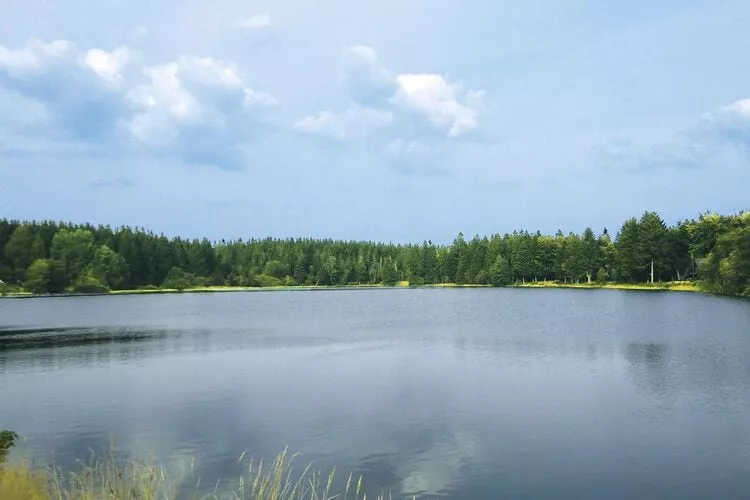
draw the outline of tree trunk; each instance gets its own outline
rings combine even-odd
[[[652,285],[654,282],[654,262],[655,261],[651,260],[651,264],[650,281]]]

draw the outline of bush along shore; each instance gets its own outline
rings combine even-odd
[[[699,282],[701,290],[721,294],[750,296],[750,211],[728,216],[709,213],[668,226],[655,212],[646,212],[640,217],[626,220],[614,235],[604,227],[598,234],[588,227],[581,234],[556,232],[553,236],[523,231],[467,239],[460,233],[450,245],[436,245],[429,241],[419,244],[394,244],[316,239],[279,239],[221,240],[169,238],[140,229],[45,222],[0,221],[0,295],[84,294],[135,291],[139,293],[192,290],[199,291],[369,286],[598,286],[606,288],[682,289],[685,282]]]

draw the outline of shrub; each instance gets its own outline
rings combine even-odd
[[[425,285],[425,280],[423,277],[419,276],[414,276],[416,277],[412,277],[409,281],[409,286],[421,286]]]
[[[90,273],[83,273],[75,282],[73,286],[73,291],[77,293],[90,294],[106,293],[109,292],[109,288]]]
[[[260,287],[273,287],[282,286],[283,284],[282,280],[272,276],[265,274],[260,274],[252,277],[252,285]]]
[[[172,267],[169,271],[162,285],[162,288],[181,290],[194,286],[195,277],[191,274],[186,272],[178,267]]]
[[[0,432],[0,465],[4,462],[11,449],[15,446],[16,441],[19,435],[12,431],[4,430]]]

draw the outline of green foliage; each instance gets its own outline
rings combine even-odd
[[[288,266],[277,260],[270,260],[265,264],[264,269],[264,274],[280,279],[284,278],[285,276],[289,275],[289,270]]]
[[[408,280],[409,282],[409,286],[423,286],[427,283],[425,283],[425,278],[424,278],[420,276],[416,276]]]
[[[190,287],[195,286],[195,276],[185,271],[178,267],[172,267],[169,271],[162,285],[163,288],[170,289],[183,290]]]
[[[711,287],[720,293],[735,295],[747,295],[750,290],[750,223],[746,226],[738,229],[733,229],[718,237],[715,247],[706,259],[701,271],[702,276]]]
[[[604,267],[600,267],[597,271],[595,280],[600,283],[604,283],[608,281],[609,281],[609,275],[607,271]]]
[[[94,254],[94,237],[91,231],[84,229],[78,229],[70,230],[63,228],[56,233],[52,241],[51,255],[53,259],[60,261],[63,265],[67,276],[70,281],[75,281],[91,262]]]
[[[34,260],[31,250],[34,242],[34,236],[32,227],[27,225],[20,225],[12,233],[4,248],[4,256],[10,265],[12,270],[9,277],[10,279],[23,280],[25,271]]]
[[[18,284],[8,283],[2,282],[0,285],[0,296],[4,296],[8,294],[17,293],[21,290]]]
[[[127,263],[121,255],[115,252],[106,245],[101,245],[95,251],[92,262],[88,268],[89,274],[94,277],[101,283],[112,289],[118,289],[122,288],[126,281],[129,273]]]
[[[382,276],[381,283],[386,286],[394,286],[399,280],[397,268],[397,264],[389,259],[384,264],[382,270]]]
[[[77,293],[92,294],[97,294],[109,292],[109,287],[97,277],[93,275],[91,271],[87,270],[80,275],[73,284],[73,291]]]
[[[58,260],[38,259],[31,264],[26,273],[27,279],[24,284],[24,288],[33,293],[43,294],[48,293],[60,293],[64,291],[68,283],[68,278],[65,272],[64,267]]]
[[[19,435],[12,431],[6,430],[2,430],[0,433],[0,466],[5,462],[10,451],[15,445]]]
[[[255,275],[252,281],[252,286],[263,287],[276,287],[284,285],[285,283],[283,280],[276,277],[265,274]]]
[[[502,255],[498,255],[491,267],[489,273],[489,279],[491,284],[498,287],[503,286],[509,286],[512,282],[512,271],[506,259]]]
[[[643,266],[645,258],[641,253],[642,247],[640,244],[640,230],[637,219],[633,218],[628,220],[622,225],[615,244],[617,273],[620,280],[626,282],[645,281],[645,277],[643,274]]]
[[[747,244],[744,228],[750,227],[750,213],[727,216],[703,214],[696,220],[684,220],[669,228],[655,212],[646,212],[639,218],[631,218],[622,225],[614,241],[606,229],[598,236],[590,227],[580,233],[545,235],[523,231],[466,239],[460,233],[450,245],[436,245],[430,242],[414,245],[402,245],[317,239],[259,239],[215,242],[166,237],[137,229],[100,227],[0,220],[0,279],[7,282],[5,290],[24,280],[29,290],[44,293],[63,290],[69,282],[76,289],[134,289],[159,286],[180,289],[210,285],[250,286],[384,284],[392,286],[403,279],[415,285],[452,283],[505,285],[553,280],[565,284],[598,281],[634,283],[650,282],[652,262],[655,282],[701,278],[705,289],[720,293],[741,294],[747,291]],[[55,272],[59,266],[50,262],[62,262],[64,279]]]

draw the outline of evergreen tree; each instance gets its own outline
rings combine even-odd
[[[665,274],[668,278],[670,271],[670,266],[667,258],[668,244],[668,235],[666,225],[660,217],[654,212],[645,212],[639,222],[639,230],[640,256],[642,260],[643,273],[647,275],[650,281],[660,281]]]
[[[618,279],[626,282],[645,281],[643,265],[645,261],[638,222],[635,218],[631,218],[624,223],[617,236],[616,249],[616,263]]]
[[[596,274],[601,265],[600,249],[599,244],[591,228],[587,227],[584,231],[581,240],[581,249],[582,267],[589,283]]]
[[[495,261],[492,265],[489,271],[489,277],[490,281],[493,286],[509,286],[512,282],[512,272],[509,264],[504,256],[498,255]]]
[[[33,233],[33,228],[29,225],[19,225],[12,233],[4,248],[4,256],[10,265],[12,270],[11,279],[16,280],[23,280],[25,275],[25,270],[34,260],[31,251],[35,237]]]

